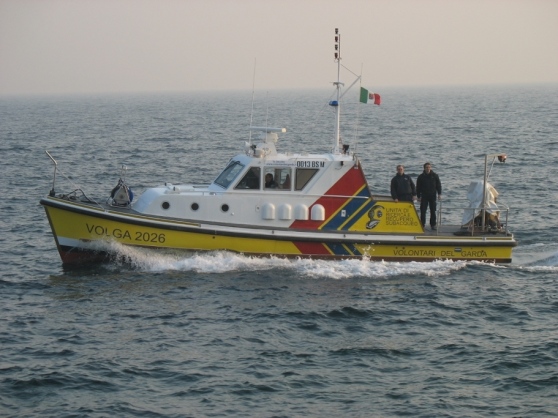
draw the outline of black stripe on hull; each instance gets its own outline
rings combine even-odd
[[[431,262],[441,260],[444,258],[395,257],[354,256],[324,255],[316,255],[294,254],[290,255],[284,254],[270,254],[250,253],[249,256],[266,257],[275,257],[291,259],[296,259],[300,258],[305,259],[328,260],[365,259],[370,261],[405,262]],[[64,264],[70,264],[74,265],[88,263],[107,262],[111,260],[111,254],[105,251],[100,251],[68,246],[58,246],[59,253]],[[502,258],[481,260],[477,259],[467,258],[452,257],[451,261],[478,261],[488,263],[508,264],[513,261],[509,258]],[[190,253],[201,252],[190,250],[181,250],[185,253],[192,252]],[[153,250],[155,247],[145,247]],[[222,251],[235,252],[230,250],[224,250]],[[210,252],[208,249],[202,252]]]

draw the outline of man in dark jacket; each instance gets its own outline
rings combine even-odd
[[[395,202],[402,201],[407,201],[411,202],[416,200],[416,192],[415,185],[411,177],[405,174],[403,165],[397,165],[397,174],[392,178],[391,183],[391,195]]]
[[[428,162],[424,164],[424,171],[418,176],[416,189],[417,193],[417,197],[420,202],[421,221],[424,228],[425,224],[427,207],[430,211],[430,225],[433,230],[437,229],[436,212],[436,199],[441,200],[442,190],[441,183],[438,175],[431,170],[431,164]]]

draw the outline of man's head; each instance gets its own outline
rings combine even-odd
[[[397,165],[396,170],[398,174],[403,174],[404,172],[404,166],[402,165]]]
[[[428,174],[429,172],[430,174],[431,168],[431,163],[427,162],[426,162],[423,167],[424,167],[424,172]]]

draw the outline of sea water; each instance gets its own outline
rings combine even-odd
[[[255,96],[253,114],[251,92],[241,92],[111,96],[7,97],[0,98],[1,202],[0,269],[0,416],[53,417],[187,417],[191,416],[326,417],[410,416],[415,417],[549,417],[558,416],[558,180],[554,172],[558,154],[558,85],[391,88],[382,92],[382,106],[362,105],[348,95],[342,112],[342,140],[360,157],[373,193],[386,194],[398,163],[415,179],[427,160],[443,181],[443,203],[465,198],[469,182],[483,177],[485,153],[507,153],[507,163],[492,166],[491,182],[511,209],[508,225],[519,241],[510,266],[445,260],[428,263],[263,259],[222,252],[183,254],[113,246],[112,262],[74,267],[62,266],[40,199],[52,189],[53,166],[45,149],[58,161],[60,171],[54,188],[59,192],[81,188],[93,198],[106,198],[122,174],[137,196],[146,188],[167,182],[204,184],[215,178],[231,156],[243,151],[251,125],[286,127],[276,147],[281,151],[324,152],[333,147],[333,116],[329,91],[279,91]]]

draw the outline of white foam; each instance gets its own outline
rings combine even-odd
[[[446,275],[453,271],[466,267],[466,262],[455,262],[447,260],[424,263],[418,262],[387,262],[383,261],[377,262],[364,259],[356,259],[337,261],[311,260],[305,259],[293,262],[293,267],[302,274],[308,277],[325,277],[337,279],[344,279],[354,277],[362,277],[381,278],[405,275],[418,275],[437,276]]]
[[[421,262],[372,262],[367,259],[352,259],[334,261],[307,259],[288,259],[280,257],[255,257],[223,251],[218,251],[199,253],[166,253],[155,250],[125,246],[115,243],[106,243],[105,251],[109,251],[117,263],[127,263],[137,270],[152,272],[173,271],[193,271],[203,273],[224,273],[236,271],[263,271],[271,269],[288,269],[293,271],[293,277],[345,279],[356,277],[383,278],[404,275],[443,276],[466,267],[467,263],[462,261],[443,260],[425,263]]]

